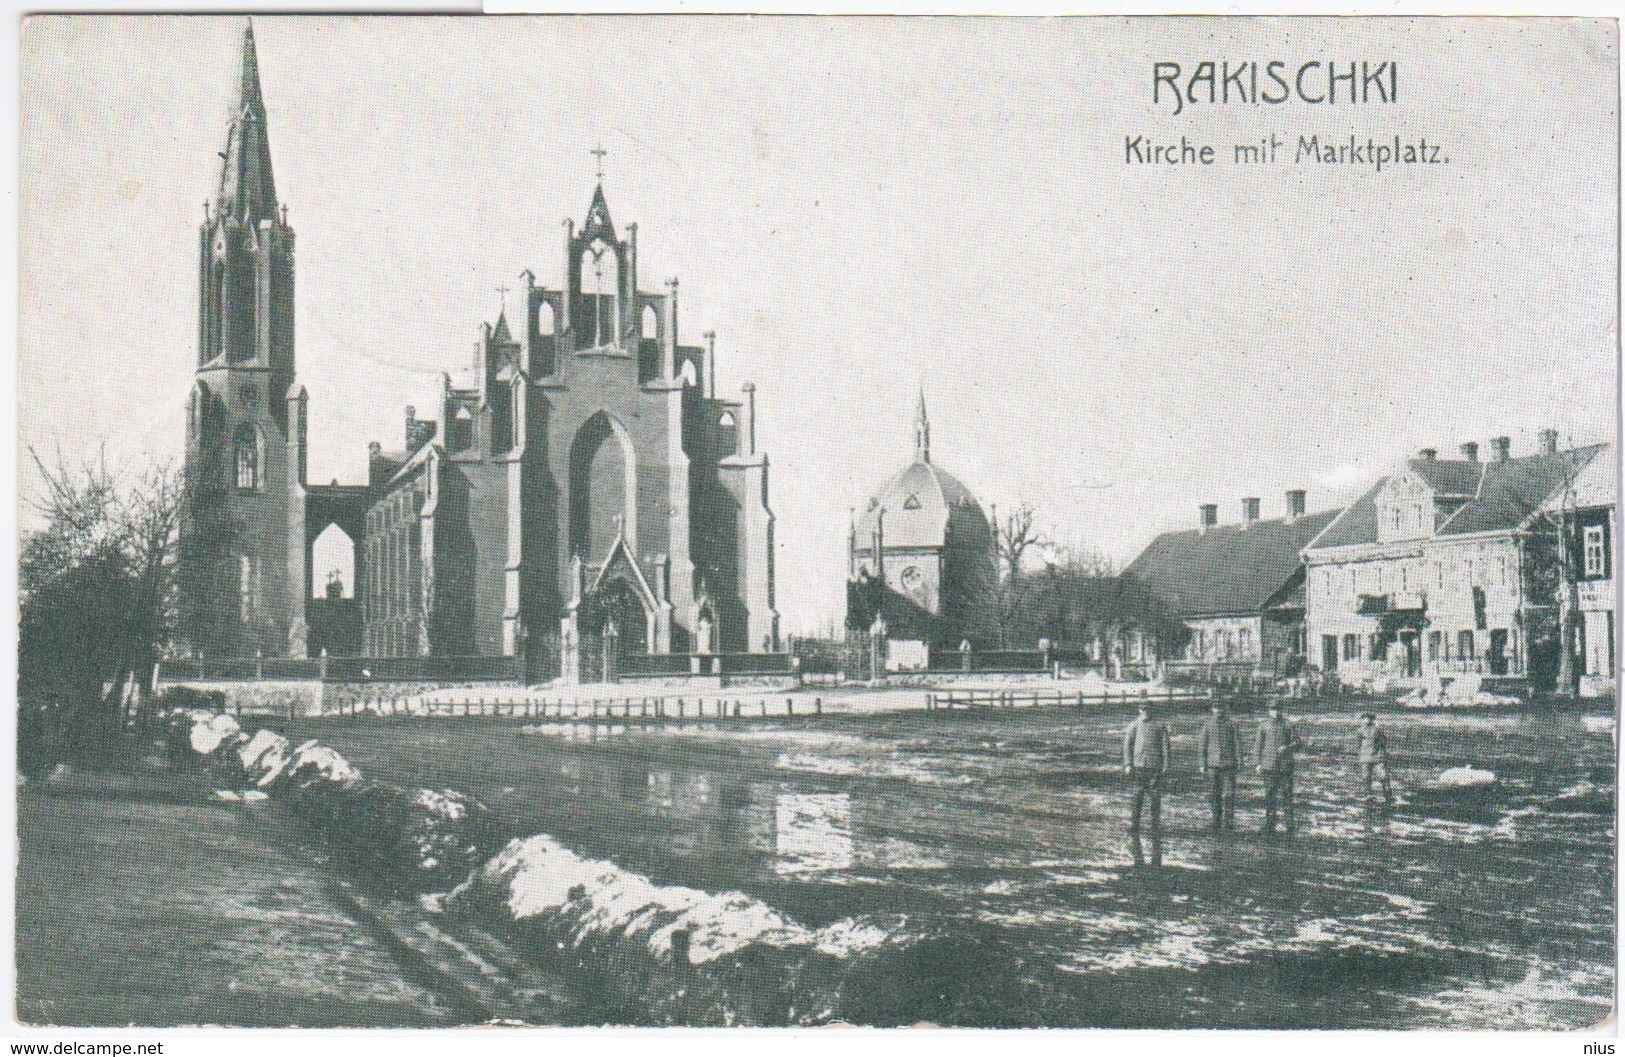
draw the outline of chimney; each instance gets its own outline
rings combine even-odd
[[[1303,517],[1306,511],[1306,491],[1302,489],[1293,489],[1286,492],[1286,498],[1287,516],[1289,520],[1296,520]]]
[[[1539,450],[1542,454],[1553,455],[1558,452],[1558,433],[1556,429],[1547,428],[1539,431]]]
[[[1478,462],[1478,451],[1479,445],[1475,442],[1469,441],[1461,444],[1460,449],[1463,459],[1469,462]]]
[[[1244,526],[1249,525],[1259,520],[1260,506],[1260,500],[1256,497],[1245,497],[1241,500]]]
[[[1491,439],[1490,444],[1496,462],[1507,462],[1510,457],[1510,437],[1500,436]]]
[[[404,444],[410,450],[412,446],[414,434],[416,430],[415,406],[407,405],[404,409],[404,420],[405,424],[404,437]]]
[[[1433,462],[1437,460],[1438,452],[1437,448],[1427,447],[1419,450],[1418,457],[1423,460],[1429,462]]]
[[[1204,532],[1217,525],[1218,517],[1218,505],[1211,503],[1199,505],[1199,530]]]

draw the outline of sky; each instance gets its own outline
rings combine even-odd
[[[1201,501],[1235,521],[1244,495],[1278,517],[1287,488],[1308,488],[1311,510],[1338,505],[1414,450],[1506,435],[1525,453],[1545,426],[1578,444],[1617,433],[1617,36],[1604,20],[1352,19],[404,18],[303,16],[254,20],[278,191],[298,235],[297,364],[311,398],[309,479],[361,481],[369,439],[398,444],[404,404],[429,414],[440,372],[470,364],[478,328],[528,267],[544,285],[562,285],[562,222],[586,214],[602,143],[607,199],[618,227],[637,221],[643,287],[680,276],[682,340],[717,331],[720,396],[754,380],[777,526],[779,606],[788,632],[813,632],[841,619],[848,512],[912,457],[912,408],[922,387],[931,412],[934,457],[988,505],[1034,504],[1050,537],[1129,560],[1158,532],[1193,525]],[[23,30],[20,369],[21,491],[36,486],[26,450],[79,461],[104,448],[116,468],[180,459],[196,338],[196,229],[214,186],[239,64],[240,17],[32,17]],[[1397,61],[1400,99],[1386,106],[1191,106],[1177,116],[1151,99],[1154,61]],[[1450,162],[1399,167],[1227,164],[1230,145],[1269,136],[1429,140]],[[1222,162],[1211,167],[1126,164],[1125,136],[1214,144]]]

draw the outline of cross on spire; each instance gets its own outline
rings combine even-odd
[[[505,284],[501,284],[494,288],[499,293],[500,303],[499,315],[505,315],[506,301],[506,295],[510,292],[510,288]]]
[[[601,142],[593,149],[589,152],[596,157],[596,178],[600,183],[604,177],[603,164],[603,159],[607,156],[608,152],[602,147]]]

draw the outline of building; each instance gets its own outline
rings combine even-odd
[[[1534,453],[1514,458],[1508,437],[1494,438],[1489,459],[1481,462],[1477,443],[1463,443],[1459,460],[1439,459],[1437,449],[1426,449],[1377,481],[1306,547],[1308,632],[1312,663],[1348,682],[1386,681],[1403,686],[1433,674],[1467,673],[1533,679],[1549,686],[1557,669],[1557,532],[1542,510],[1572,488],[1575,479],[1606,448],[1602,444],[1559,451],[1555,431],[1546,430]]]
[[[196,376],[188,399],[181,541],[181,602],[190,639],[196,649],[217,656],[282,655],[305,652],[304,600],[311,592],[304,534],[304,394],[295,384],[294,315],[295,236],[276,194],[252,28],[243,37],[240,87],[226,135],[213,209],[206,203],[198,237],[199,322]]]
[[[1306,492],[1287,491],[1284,516],[1262,519],[1259,498],[1242,498],[1239,522],[1219,525],[1216,504],[1202,504],[1197,528],[1157,536],[1123,573],[1124,579],[1144,585],[1189,632],[1182,650],[1163,652],[1164,664],[1208,674],[1295,673],[1304,661],[1304,573],[1300,551],[1340,513],[1336,509],[1306,514]],[[1149,660],[1150,646],[1142,644],[1125,651],[1124,661]]]
[[[1616,448],[1610,445],[1587,463],[1573,478],[1572,487],[1562,488],[1544,503],[1542,513],[1566,532],[1566,556],[1571,564],[1575,589],[1573,603],[1578,611],[1570,622],[1574,629],[1573,649],[1579,676],[1579,692],[1585,696],[1612,695],[1616,689],[1617,652],[1616,593],[1613,567],[1619,469]]]
[[[580,229],[567,224],[561,285],[550,289],[526,271],[517,327],[502,313],[481,328],[473,364],[443,379],[439,426],[407,409],[401,449],[370,445],[366,485],[312,485],[305,480],[307,393],[294,382],[291,230],[276,199],[251,27],[244,35],[242,78],[214,209],[205,221],[201,245],[201,351],[188,426],[189,520],[183,531],[183,559],[214,608],[197,611],[187,625],[194,645],[213,654],[314,653],[328,644],[311,640],[311,548],[318,535],[335,525],[354,543],[357,629],[333,629],[342,607],[324,607],[322,636],[358,634],[367,655],[526,655],[536,675],[550,672],[549,653],[571,671],[581,641],[612,626],[623,651],[637,653],[742,652],[778,649],[767,456],[757,449],[754,387],[747,385],[737,401],[717,397],[715,335],[691,345],[679,340],[677,280],[652,294],[639,286],[637,227],[616,230],[599,180]]]
[[[988,647],[995,620],[996,559],[993,526],[977,500],[964,485],[932,460],[930,428],[923,391],[916,406],[912,460],[877,489],[849,527],[848,626],[855,630],[869,629],[876,615],[883,616],[891,639],[922,642],[926,648],[954,649],[967,640],[980,649]]]

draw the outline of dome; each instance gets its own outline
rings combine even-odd
[[[882,508],[885,512],[882,544],[884,548],[938,548],[943,547],[952,521],[973,518],[985,528],[988,520],[979,503],[966,487],[952,475],[926,460],[916,460],[892,477],[874,493],[857,518],[857,547],[861,550],[871,547]]]

